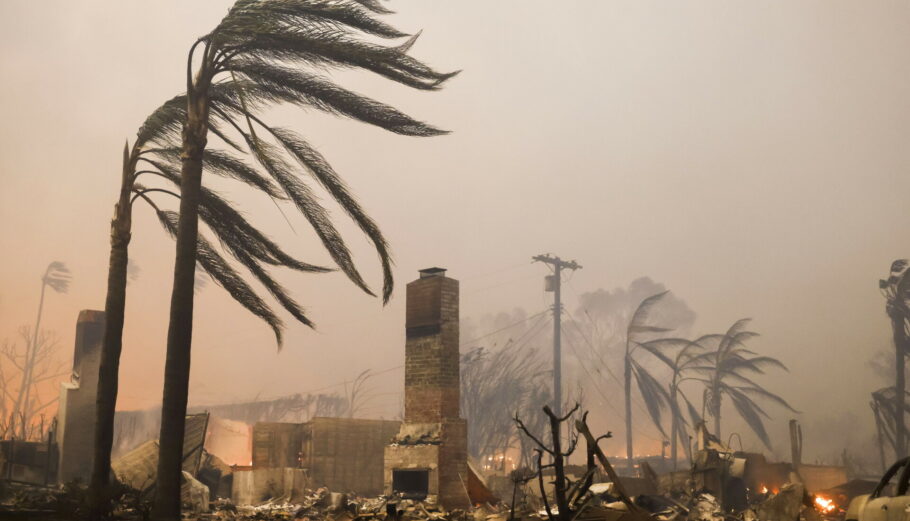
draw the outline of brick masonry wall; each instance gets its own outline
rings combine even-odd
[[[269,422],[258,422],[253,426],[252,439],[252,467],[299,467],[298,454],[301,450],[303,431],[303,425],[291,423]]]
[[[314,418],[310,423],[312,430],[311,451],[304,463],[310,470],[311,479],[316,486],[325,486],[334,491],[345,492],[355,492],[362,495],[379,495],[383,489],[384,447],[399,430],[400,421],[335,418]]]
[[[439,467],[439,502],[446,508],[451,510],[457,508],[465,509],[471,506],[467,491],[467,425],[464,419],[457,420],[447,420],[443,425],[443,441],[440,447],[438,469]]]

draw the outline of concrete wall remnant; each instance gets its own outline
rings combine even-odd
[[[305,469],[296,468],[273,468],[263,467],[261,468],[235,469],[233,474],[232,495],[232,500],[235,505],[257,505],[273,498],[280,498],[288,502],[299,502],[304,499],[307,489],[312,488]]]
[[[104,327],[104,312],[95,310],[81,310],[77,319],[73,369],[70,382],[62,383],[58,411],[58,438],[60,462],[58,469],[59,480],[63,483],[78,479],[85,483],[90,479],[94,441],[94,432],[98,375]]]

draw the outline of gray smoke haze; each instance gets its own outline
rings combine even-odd
[[[366,368],[379,373],[369,382],[376,395],[365,415],[392,418],[400,409],[404,336],[404,286],[422,268],[440,264],[462,283],[461,316],[475,319],[477,337],[490,331],[481,317],[521,308],[528,317],[549,307],[552,295],[543,291],[544,266],[529,263],[532,255],[550,251],[583,264],[566,287],[565,308],[576,317],[585,293],[628,287],[643,276],[661,283],[693,313],[690,334],[722,331],[740,317],[753,317],[754,349],[786,362],[791,373],[770,374],[763,380],[802,412],[806,461],[837,458],[843,449],[868,452],[873,429],[868,394],[884,384],[869,360],[890,348],[889,325],[876,284],[895,258],[907,257],[910,112],[910,13],[905,2],[807,1],[591,2],[394,0],[390,22],[408,32],[423,31],[413,53],[441,70],[465,70],[440,92],[418,93],[381,79],[350,73],[336,74],[340,83],[454,132],[432,140],[406,138],[312,112],[276,111],[269,120],[298,129],[332,162],[385,232],[395,252],[397,289],[389,307],[359,292],[341,275],[279,275],[317,323],[317,331],[292,326],[280,354],[267,327],[241,309],[212,283],[196,297],[191,403],[226,403],[322,390],[339,391]],[[121,148],[151,110],[183,89],[186,50],[222,17],[231,2],[133,1],[36,2],[9,0],[0,3],[0,250],[0,339],[33,319],[42,268],[52,259],[64,259],[74,275],[71,291],[47,302],[44,321],[70,350],[78,309],[104,307],[109,223],[117,189]],[[174,248],[147,208],[137,207],[131,254],[143,271],[129,286],[120,407],[133,410],[159,405]],[[270,202],[227,181],[215,184],[293,254],[315,263],[329,261],[304,221],[291,218],[291,228]],[[336,210],[358,263],[373,286],[381,284],[375,254]],[[787,455],[785,413],[775,410],[770,431],[778,457]],[[619,432],[622,423],[608,407],[592,410],[592,424]],[[761,445],[732,420],[725,430],[742,432],[746,449]],[[610,442],[609,453],[622,452],[620,436]],[[567,363],[575,375],[579,364],[567,350]],[[641,452],[660,450],[654,441]]]

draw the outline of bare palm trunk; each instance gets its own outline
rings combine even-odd
[[[677,398],[677,386],[675,381],[671,384],[670,393],[671,415],[671,459],[673,463],[673,471],[677,470],[677,445],[679,426],[678,422],[679,420]]]
[[[34,369],[37,355],[39,333],[47,284],[42,278],[42,286],[35,326],[32,337],[29,359],[26,366],[27,372],[27,379],[23,378],[24,396],[22,403],[21,420],[21,439],[27,440],[27,429],[30,418],[30,399]]]
[[[633,456],[632,421],[631,398],[631,387],[632,369],[630,356],[627,352],[624,362],[624,390],[626,425],[627,465],[630,472],[634,469]]]
[[[209,108],[207,70],[204,65],[195,84],[188,91],[187,119],[183,131],[180,207],[176,243],[176,255],[167,344],[156,490],[152,513],[152,519],[163,521],[177,521],[180,517],[180,492],[184,433],[190,371],[195,276],[198,229],[198,208],[201,190],[202,161],[207,139],[207,127]]]
[[[905,370],[906,356],[905,352],[908,342],[904,324],[904,318],[898,311],[894,311],[891,316],[895,349],[896,372],[895,387],[895,450],[897,459],[904,457],[906,452],[906,425],[904,419],[906,385]]]
[[[42,279],[41,292],[35,326],[30,344],[27,348],[23,368],[23,374],[17,399],[12,412],[9,429],[10,434],[15,436],[15,421],[19,421],[20,438],[25,441],[27,434],[28,411],[30,396],[31,384],[33,368],[37,354],[38,336],[43,308],[47,284],[45,279],[47,275],[47,271]]]
[[[105,306],[105,325],[98,379],[93,464],[89,494],[92,519],[101,519],[108,513],[110,496],[109,491],[110,467],[114,430],[114,420],[119,381],[119,368],[122,346],[127,279],[128,248],[131,237],[131,217],[130,198],[133,180],[129,151],[125,146],[124,153],[121,189],[111,226],[111,245],[107,292]]]
[[[721,438],[721,398],[719,394],[718,395],[716,390],[712,400],[712,415],[715,420],[715,435],[720,442]]]

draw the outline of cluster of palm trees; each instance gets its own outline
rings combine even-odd
[[[268,268],[287,268],[308,273],[321,273],[333,270],[298,260],[247,221],[234,205],[202,182],[204,173],[234,179],[268,195],[276,204],[290,203],[306,218],[339,270],[366,293],[374,295],[356,268],[348,247],[314,192],[314,184],[322,187],[374,244],[383,271],[382,300],[387,303],[393,288],[390,251],[384,237],[325,158],[293,130],[268,125],[260,116],[271,107],[284,104],[315,109],[364,122],[406,136],[432,136],[446,133],[384,104],[341,87],[317,72],[335,69],[361,69],[419,90],[435,90],[456,73],[439,73],[408,54],[416,35],[397,45],[379,45],[368,38],[397,39],[409,36],[379,20],[377,15],[390,13],[376,0],[238,0],[218,25],[191,45],[186,62],[186,92],[167,101],[146,119],[132,144],[124,146],[121,186],[112,224],[105,328],[99,377],[95,449],[90,494],[93,518],[103,517],[109,510],[110,459],[123,330],[133,205],[138,201],[146,202],[167,232],[176,239],[176,254],[168,330],[158,469],[152,513],[154,519],[179,520],[182,449],[190,367],[195,275],[197,264],[230,294],[232,298],[271,327],[280,349],[284,323],[222,251],[232,257],[298,322],[313,327],[303,309],[271,275]],[[221,248],[200,233],[200,219]],[[210,139],[217,139],[223,151],[210,146]]]
[[[720,438],[723,404],[729,401],[736,412],[764,444],[770,448],[770,440],[763,421],[770,417],[759,402],[766,401],[796,412],[786,401],[754,380],[755,376],[764,374],[769,369],[786,369],[783,363],[772,357],[760,355],[746,347],[746,343],[758,334],[747,329],[750,319],[738,320],[723,333],[704,335],[693,340],[663,336],[672,330],[652,323],[652,313],[668,292],[664,291],[644,299],[633,313],[625,332],[624,373],[627,456],[630,467],[633,460],[632,388],[635,383],[650,418],[671,446],[671,458],[675,466],[678,459],[678,442],[689,452],[689,428],[704,422],[712,424],[714,435]],[[663,383],[649,367],[654,360],[670,370],[669,382]],[[665,431],[662,411],[670,411],[670,434]],[[694,384],[701,397],[700,407],[689,384]],[[645,360],[649,354],[652,360]]]

